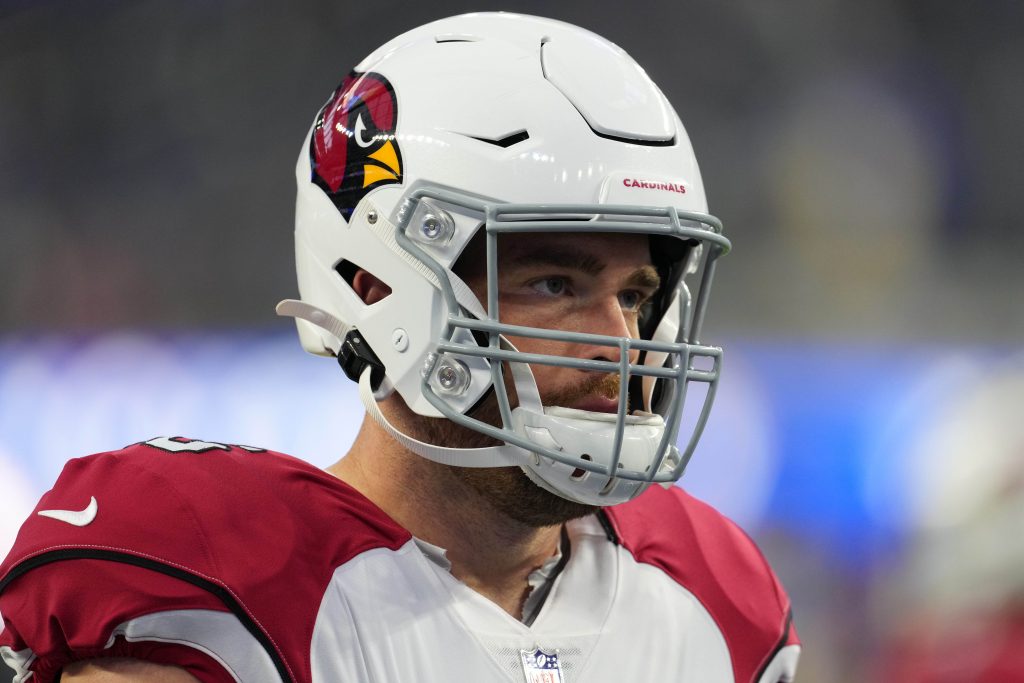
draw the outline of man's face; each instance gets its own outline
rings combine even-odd
[[[547,234],[515,233],[500,235],[498,257],[499,318],[502,323],[563,331],[636,338],[642,309],[659,287],[659,277],[652,263],[648,237],[640,235],[612,234]],[[471,486],[500,511],[529,526],[549,526],[592,513],[597,508],[564,499],[537,486],[517,467],[493,468],[452,468],[451,475]],[[533,364],[531,368],[544,405],[613,413],[618,410],[619,374],[596,373],[558,366]],[[588,344],[519,337],[507,338],[521,352],[618,362],[618,348]],[[415,434],[426,442],[461,448],[483,447],[499,443],[479,433],[443,419],[416,419]],[[485,306],[487,299],[485,241],[477,238],[468,246],[455,269]],[[468,414],[488,424],[502,424],[493,392]],[[505,376],[513,407],[517,402],[507,366]],[[629,361],[636,362],[639,353],[633,350]]]
[[[545,234],[513,233],[500,236],[498,254],[499,320],[506,324],[612,336],[638,337],[639,319],[644,306],[661,284],[652,261],[647,236],[618,234]],[[487,497],[491,504],[514,519],[533,526],[548,526],[590,514],[597,508],[566,500],[535,485],[519,468],[472,469],[454,467],[453,474]],[[618,410],[619,375],[595,373],[565,367],[535,364],[531,368],[544,405],[613,413]],[[522,352],[586,359],[618,361],[618,350],[613,347],[511,336],[508,340]],[[460,273],[482,302],[487,302],[487,283],[483,240],[476,240],[462,257]],[[500,419],[492,396],[474,417],[499,425]],[[630,361],[635,362],[639,352],[632,351]]]
[[[548,234],[512,233],[500,236],[498,254],[499,319],[502,323],[548,329],[622,337],[637,338],[641,310],[659,286],[659,276],[652,264],[648,237],[639,235],[617,234]],[[545,404],[614,413],[618,407],[618,375],[599,374],[565,367],[535,364],[531,368]],[[618,349],[606,346],[509,336],[509,341],[522,352],[619,362]],[[466,272],[467,282],[483,303],[487,301],[483,254],[467,253],[461,262],[473,259]],[[482,244],[478,241],[471,249],[481,252]],[[633,350],[629,361],[635,362],[639,353]]]

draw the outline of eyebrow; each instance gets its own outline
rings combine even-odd
[[[573,249],[538,249],[533,251],[529,251],[515,257],[511,262],[517,266],[526,267],[542,265],[559,267],[578,271],[586,275],[594,277],[598,276],[606,267],[605,263],[590,253]],[[651,265],[645,265],[632,272],[626,280],[626,284],[656,290],[661,286],[661,279],[656,269]]]
[[[532,266],[543,265],[563,267],[579,271],[590,276],[597,276],[605,269],[606,264],[591,254],[573,249],[540,249],[526,252],[513,259],[513,264],[519,266]]]
[[[650,265],[645,265],[633,272],[627,280],[627,284],[651,289],[653,291],[658,290],[662,284],[661,279],[656,269]]]

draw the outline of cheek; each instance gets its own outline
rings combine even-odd
[[[628,327],[631,338],[636,339],[640,339],[639,324],[639,317],[632,317],[628,323]]]
[[[526,353],[549,355],[562,356],[567,355],[568,345],[566,342],[562,342],[524,337],[511,336],[507,339],[520,351]],[[550,368],[550,366],[535,365],[534,368],[535,372],[539,369],[546,368]]]
[[[500,323],[552,330],[559,330],[571,332],[587,331],[588,320],[592,318],[592,312],[579,305],[570,298],[551,300],[537,298],[525,303],[514,301],[503,301],[500,310]],[[545,345],[549,348],[565,347],[564,343],[534,339],[522,340],[537,347]]]
[[[568,343],[520,337],[509,337],[509,341],[521,352],[526,353],[559,356],[566,357],[568,349]],[[559,385],[559,377],[565,373],[572,371],[568,368],[534,363],[529,366],[541,392]]]

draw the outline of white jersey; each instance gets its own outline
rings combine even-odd
[[[750,540],[722,516],[678,489],[653,488],[637,500],[569,524],[567,552],[536,617],[527,626],[456,579],[406,531],[352,488],[312,466],[280,454],[204,442],[164,439],[70,462],[53,490],[44,496],[0,570],[0,609],[7,623],[0,640],[0,653],[24,680],[49,681],[70,661],[95,656],[127,656],[183,666],[202,681],[286,681],[404,683],[411,681],[493,681],[505,683],[620,683],[624,681],[670,681],[768,683],[793,680],[799,648],[785,593]]]

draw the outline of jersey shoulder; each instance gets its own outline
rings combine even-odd
[[[604,514],[615,539],[637,562],[655,566],[688,591],[705,607],[723,634],[731,652],[737,681],[756,681],[778,652],[785,647],[800,644],[793,625],[789,597],[753,540],[734,523],[711,506],[695,498],[679,487],[653,486],[637,499],[605,510]]]
[[[52,489],[44,495],[20,531],[10,554],[0,567],[0,606],[5,628],[0,635],[0,655],[40,681],[55,680],[67,662],[99,656],[130,656],[184,667],[202,681],[236,680],[234,672],[249,671],[254,681],[278,674],[282,679],[307,680],[309,641],[318,608],[335,569],[363,552],[379,548],[399,549],[412,536],[355,490],[328,473],[292,457],[262,449],[174,437],[154,439],[114,451],[69,461]],[[199,633],[210,637],[195,647]]]
[[[407,540],[410,535],[360,494],[330,474],[296,458],[264,449],[177,437],[159,437],[115,451],[69,460],[52,489],[43,496],[20,532],[4,568],[26,556],[57,547],[84,546],[115,548],[135,553],[164,556],[215,576],[237,565],[261,562],[260,549],[280,550],[309,542],[318,544],[329,529],[340,544],[333,552],[353,555],[375,546],[397,547]]]

